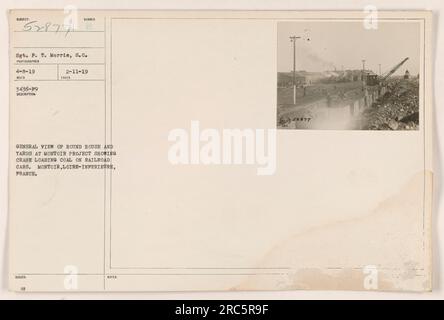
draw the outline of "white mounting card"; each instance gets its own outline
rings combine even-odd
[[[10,36],[10,110],[9,261],[10,289],[16,291],[189,291],[326,289],[341,290],[431,291],[432,169],[432,13],[424,11],[358,12],[346,11],[81,11],[71,10],[11,10],[9,14]]]

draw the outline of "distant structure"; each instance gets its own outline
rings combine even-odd
[[[404,75],[404,79],[409,79],[410,78],[410,74],[408,70],[407,69]]]
[[[350,81],[359,81],[362,76],[362,70],[346,70],[344,74],[345,77]]]
[[[297,87],[301,87],[303,86],[310,85],[325,77],[323,73],[317,72],[309,72],[301,70],[302,71],[296,71],[294,77]],[[278,72],[278,87],[291,87],[293,84],[293,72]]]
[[[370,71],[366,71],[364,75],[365,77],[365,84],[370,86],[377,85],[378,83],[378,75],[372,71],[368,70]]]

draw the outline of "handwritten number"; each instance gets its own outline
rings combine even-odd
[[[33,26],[32,25],[38,22],[36,21],[31,21],[27,23],[24,26],[24,31],[31,31]]]
[[[64,36],[65,34],[65,38],[73,29],[72,26],[62,26],[64,27],[63,29],[61,24],[52,23],[47,21],[44,25],[40,25],[39,26],[38,21],[31,21],[26,23],[23,27],[23,31],[30,32],[34,31],[37,32],[53,32],[56,34],[63,32],[61,30],[65,31]]]

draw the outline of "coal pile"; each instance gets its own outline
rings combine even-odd
[[[363,112],[363,117],[362,122],[364,125],[363,129],[370,130],[419,130],[419,86],[417,81],[407,80],[400,80],[389,84],[385,95],[380,98],[369,108]]]

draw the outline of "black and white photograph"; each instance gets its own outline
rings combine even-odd
[[[420,45],[421,24],[417,21],[359,21],[330,20],[326,21],[278,22],[277,101],[277,129],[322,129],[345,130],[419,130],[419,124]]]

